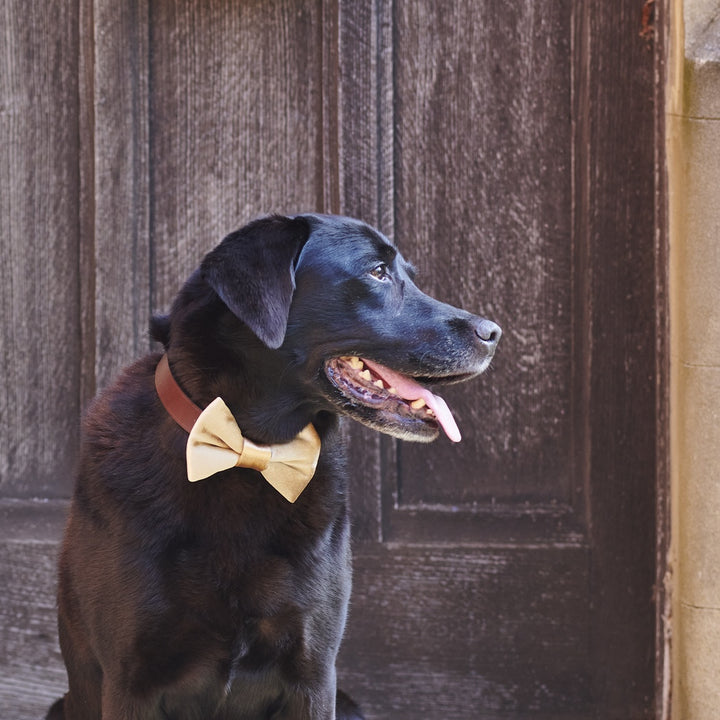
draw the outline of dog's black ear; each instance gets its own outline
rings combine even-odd
[[[161,343],[167,349],[169,345],[170,337],[170,328],[171,324],[169,315],[153,315],[150,319],[150,323],[149,327],[150,333],[150,337],[154,340]]]
[[[270,348],[278,348],[284,340],[294,287],[294,269],[295,261],[310,233],[308,221],[302,217],[269,216],[255,221],[228,236],[205,257],[201,265],[201,276],[215,291],[230,310],[240,319]]]

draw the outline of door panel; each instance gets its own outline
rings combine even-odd
[[[653,717],[655,490],[660,456],[655,441],[656,414],[664,392],[653,338],[663,311],[656,294],[663,270],[655,265],[655,162],[653,144],[633,142],[633,136],[655,137],[654,49],[638,33],[630,1],[612,9],[585,2],[511,3],[376,2],[376,16],[341,4],[339,13],[340,169],[354,168],[363,180],[363,194],[350,193],[348,177],[341,178],[341,211],[377,219],[419,269],[419,284],[434,296],[488,316],[505,329],[496,360],[483,378],[441,391],[455,413],[465,439],[457,446],[444,439],[427,446],[399,442],[350,426],[356,570],[351,616],[340,660],[340,679],[366,706],[370,718],[639,719]],[[373,61],[360,71],[359,56]]]
[[[573,258],[571,177],[572,153],[571,92],[569,55],[571,11],[570,2],[514,2],[499,10],[494,4],[469,1],[448,4],[441,2],[396,2],[394,39],[396,176],[395,229],[396,239],[418,264],[421,281],[430,293],[496,320],[507,331],[494,366],[483,380],[445,392],[466,438],[458,448],[445,441],[428,447],[404,444],[398,453],[401,504],[461,505],[478,503],[567,502],[572,499],[572,398]]]
[[[342,649],[347,662],[340,677],[347,686],[363,688],[360,698],[371,717],[422,717],[455,720],[492,717],[534,717],[554,711],[557,718],[572,709],[572,718],[584,718],[581,709],[590,707],[590,664],[587,644],[577,640],[585,635],[589,619],[589,606],[577,599],[587,597],[588,554],[581,548],[461,548],[375,545],[356,554],[351,630]]]

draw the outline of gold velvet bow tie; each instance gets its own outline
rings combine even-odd
[[[314,475],[320,450],[320,439],[312,424],[307,425],[294,439],[287,443],[272,445],[257,445],[243,436],[231,412],[223,400],[218,397],[202,411],[184,393],[173,378],[165,354],[159,362],[155,376],[156,390],[167,411],[189,434],[186,450],[188,479],[193,482],[204,479],[218,472],[235,467],[251,468],[260,472],[268,482],[290,502],[295,502]]]

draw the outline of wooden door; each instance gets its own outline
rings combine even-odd
[[[53,554],[77,448],[77,419],[81,406],[125,364],[149,347],[145,323],[151,311],[163,310],[200,257],[228,231],[260,213],[312,210],[356,215],[381,228],[420,269],[419,284],[433,295],[498,321],[505,331],[496,360],[483,378],[444,392],[465,436],[459,447],[441,439],[428,447],[398,442],[348,423],[356,577],[348,629],[339,664],[340,683],[365,706],[369,718],[448,720],[638,720],[654,714],[656,643],[656,504],[663,479],[665,394],[663,220],[659,147],[661,95],[655,76],[662,68],[661,2],[540,0],[501,3],[490,0],[269,0],[74,0],[47,12],[45,1],[6,3],[6,108],[0,116],[6,146],[3,207],[11,221],[2,240],[14,283],[2,283],[12,321],[2,333],[8,374],[1,409],[22,408],[24,421],[4,425],[1,485],[3,580],[0,692],[8,719],[29,717],[61,690],[62,675],[54,637]],[[21,434],[33,422],[42,441],[39,455]],[[24,674],[33,667],[43,692],[26,693]]]
[[[342,63],[340,73],[342,158],[350,171],[361,139],[381,162],[374,197],[358,197],[355,175],[347,173],[340,209],[376,218],[420,268],[419,280],[432,294],[490,317],[505,329],[496,360],[482,379],[445,391],[465,437],[458,447],[442,439],[428,447],[398,442],[353,428],[353,468],[358,468],[351,497],[355,511],[355,582],[349,630],[342,652],[340,678],[368,707],[371,717],[454,719],[641,719],[654,715],[656,486],[663,449],[656,432],[663,390],[655,327],[663,312],[655,290],[664,273],[656,248],[654,48],[637,4],[566,2],[491,3],[398,0],[376,4],[378,15],[342,6],[339,41],[341,59],[358,57],[369,44],[375,66]]]

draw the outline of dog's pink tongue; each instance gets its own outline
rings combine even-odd
[[[448,437],[453,442],[459,442],[461,438],[460,431],[450,410],[445,401],[409,377],[400,374],[386,367],[363,358],[364,363],[369,367],[389,385],[396,389],[399,396],[408,401],[423,399],[427,405],[434,413],[436,418]]]

